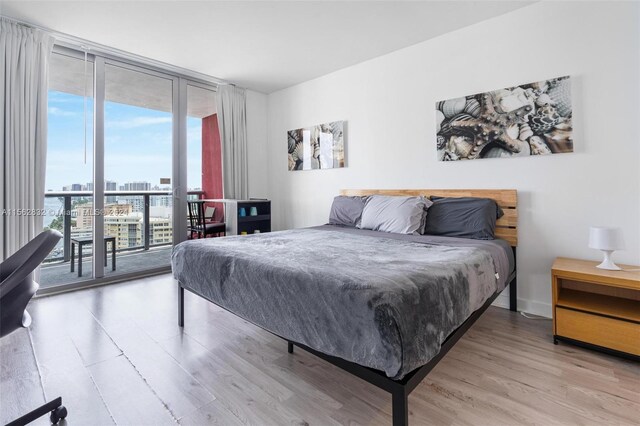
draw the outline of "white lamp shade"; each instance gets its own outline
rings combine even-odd
[[[622,233],[619,228],[603,227],[596,226],[590,227],[589,240],[589,247],[594,249],[605,250],[619,250],[624,249],[624,243]]]

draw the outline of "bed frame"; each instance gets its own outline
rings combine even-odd
[[[392,394],[392,420],[393,426],[407,426],[409,417],[408,402],[408,396],[495,300],[501,292],[496,292],[458,328],[449,335],[442,345],[439,353],[435,356],[425,365],[414,370],[406,375],[400,380],[391,379],[382,371],[376,370],[336,357],[319,352],[302,344],[285,339],[288,343],[288,352],[293,353],[294,345]],[[468,190],[462,189],[442,190],[415,189],[413,190],[341,190],[339,194],[350,196],[385,195],[420,196],[469,197],[489,198],[495,200],[505,213],[503,217],[497,220],[496,227],[496,237],[506,240],[511,245],[515,261],[517,241],[517,190],[490,190],[478,189]],[[517,267],[507,281],[510,290],[509,303],[511,311],[517,311]],[[178,282],[178,323],[180,327],[184,327],[184,287]]]

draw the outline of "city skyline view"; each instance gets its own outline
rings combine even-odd
[[[105,191],[133,191],[166,190],[171,191],[171,185],[165,184],[152,184],[151,182],[143,181],[136,181],[120,183],[115,181],[105,180]],[[82,183],[78,182],[74,182],[67,185],[63,185],[61,189],[47,189],[47,192],[70,191],[93,191],[93,183],[91,182]]]
[[[166,184],[160,184],[160,178],[171,178],[172,156],[172,113],[106,101],[105,106],[105,181],[117,182],[117,189],[126,182],[148,182],[152,187],[166,187]],[[87,98],[86,163],[85,161],[84,97],[56,91],[49,91],[48,108],[48,143],[46,181],[45,186],[46,191],[61,191],[63,187],[75,184],[85,185],[92,182],[93,170],[93,98]],[[187,117],[187,185],[189,189],[201,188],[201,150],[202,122],[200,118]]]

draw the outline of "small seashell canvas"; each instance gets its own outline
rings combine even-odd
[[[339,168],[345,167],[345,137],[344,133],[346,121],[337,121],[333,122],[287,131],[288,143],[288,171]]]
[[[437,153],[439,161],[450,161],[486,158],[500,158],[573,152],[571,93],[570,76],[556,78],[453,99],[436,102]]]

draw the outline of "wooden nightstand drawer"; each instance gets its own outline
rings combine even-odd
[[[555,320],[557,331],[557,335],[632,354],[640,356],[640,324],[566,309],[560,307],[556,307],[555,312]]]

